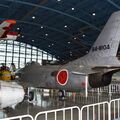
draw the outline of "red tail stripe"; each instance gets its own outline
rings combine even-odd
[[[18,32],[8,32],[7,35],[18,35]]]

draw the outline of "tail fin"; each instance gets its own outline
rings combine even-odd
[[[102,31],[95,42],[89,53],[91,55],[100,56],[98,57],[103,57],[116,56],[120,41],[120,11],[113,13],[106,24]]]

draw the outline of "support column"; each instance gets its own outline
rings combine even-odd
[[[12,64],[14,61],[14,42],[13,40],[12,49]]]
[[[85,96],[87,99],[88,95],[88,75],[86,75],[85,80]]]
[[[27,48],[27,44],[25,44],[25,61],[24,62],[26,66],[26,58]]]
[[[36,62],[38,62],[38,49],[37,47],[36,54]]]
[[[31,63],[32,61],[32,49],[33,47],[31,45]]]
[[[18,55],[19,53],[18,60],[18,68],[20,68],[20,55],[21,47],[21,43],[19,41],[19,51]]]
[[[7,51],[8,41],[6,39],[6,45],[5,56],[5,64],[6,66],[7,58]]]

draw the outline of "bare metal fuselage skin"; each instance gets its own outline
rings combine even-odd
[[[68,91],[81,91],[79,90],[84,89],[84,85],[81,84],[84,84],[85,79],[85,75],[80,75],[74,74],[70,71],[68,69],[69,73],[69,78],[67,84],[65,86],[61,86],[60,83],[59,85],[56,79],[56,76],[54,76],[51,74],[55,71],[57,71],[62,67],[60,66],[41,66],[37,63],[34,64],[29,66],[28,66],[24,68],[23,73],[21,76],[21,82],[23,82],[23,85],[27,86],[44,88],[51,89],[60,89]]]
[[[41,66],[37,63],[34,63],[27,66],[23,69],[21,77],[21,81],[23,81],[25,85],[37,87],[47,88],[56,89],[62,89],[68,91],[80,91],[84,89],[85,89],[85,85],[86,75],[88,78],[88,84],[87,86],[95,87],[99,87],[109,85],[111,81],[113,73],[119,71],[120,67],[120,62],[116,56],[117,54],[120,41],[120,11],[113,13],[106,24],[101,33],[98,37],[88,54],[81,58],[74,61],[68,63],[68,64],[61,66]],[[61,70],[62,69],[67,69],[69,74],[68,75],[68,81],[65,85],[61,85],[57,82],[56,77],[56,76],[51,74],[54,73],[52,72]]]
[[[92,69],[92,67],[88,66],[81,66],[80,64],[78,68],[78,64],[70,62],[66,65],[62,66],[56,66],[52,65],[52,66],[49,65],[45,66],[41,66],[37,63],[30,64],[30,65],[25,67],[22,72],[20,80],[25,87],[31,86],[32,87],[37,87],[51,89],[59,89],[69,91],[74,91],[78,92],[82,90],[85,90],[85,84],[86,76],[92,75],[96,73],[97,73],[102,76],[103,74],[113,70],[117,71],[120,69],[118,68],[111,68],[107,69],[105,68],[99,69],[101,68],[96,69]],[[69,76],[67,84],[63,86],[57,83],[56,76],[52,75],[53,72],[61,70],[62,69],[67,69],[69,73]],[[89,82],[88,80],[88,85],[86,86],[90,87]],[[97,79],[99,78],[94,77]]]

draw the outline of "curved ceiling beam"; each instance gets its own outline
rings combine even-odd
[[[71,38],[75,38],[74,37],[74,36],[66,32],[59,30],[55,28],[43,25],[42,25],[35,23],[25,21],[17,20],[19,22],[27,24],[31,24],[32,25],[41,27],[42,26],[54,31],[56,31],[66,35],[70,37],[71,39],[70,38],[69,40],[76,44],[80,46],[86,47],[88,47],[83,44],[84,43],[79,43],[81,42],[74,39]],[[79,38],[79,40],[80,40],[80,39]]]
[[[111,0],[107,0],[107,2],[108,2],[118,9],[120,9],[120,6],[115,3]]]
[[[38,39],[50,40],[48,41],[52,42],[62,45],[64,47],[68,47],[66,45],[61,43],[58,41],[53,40],[49,38],[49,39],[44,37],[38,36],[40,37],[37,36]],[[37,45],[45,45],[45,42],[41,42],[40,44],[38,43]],[[27,35],[31,37],[32,37],[32,35],[25,33],[22,35]],[[47,43],[46,42],[46,44],[47,44]]]
[[[63,58],[64,57],[66,58],[69,56],[63,53],[61,53],[60,51],[56,51],[56,49],[52,49],[52,52],[54,52],[56,55],[55,55],[57,57],[59,56],[59,58]],[[48,48],[48,51],[47,51],[49,54],[52,54],[50,52],[51,51],[51,48]],[[54,56],[54,55],[53,56]],[[62,56],[62,57],[61,57]]]
[[[41,27],[42,26],[51,30],[56,31],[60,33],[64,34],[71,37],[75,37],[74,36],[68,33],[55,28],[44,25],[43,25],[36,23],[26,21],[18,20],[17,21],[17,22],[22,23],[28,24]]]
[[[74,36],[68,33],[55,28],[49,26],[43,25],[36,23],[26,21],[20,20],[16,20],[17,22],[22,23],[28,24],[41,27],[42,26],[51,30],[56,31],[60,33],[64,34],[70,37],[74,37]],[[2,20],[6,20],[6,18],[0,18]]]
[[[4,7],[9,8],[9,6],[7,5],[0,4],[0,7]]]
[[[73,52],[74,51],[80,50],[80,48],[76,50],[71,50],[71,49],[66,52],[61,52],[63,53],[60,52],[56,52],[56,54],[59,54],[59,55],[56,56],[60,56],[60,54],[61,53],[62,56],[69,58],[71,56],[69,56],[64,53],[67,53],[71,51]],[[40,46],[38,45],[44,46],[46,46],[44,45],[48,43],[41,42],[40,44],[38,43],[36,47]],[[59,44],[59,42],[54,40],[52,40],[47,38],[48,40],[56,43]],[[63,47],[70,48],[64,44],[60,43]],[[41,39],[45,39],[46,41],[46,38],[39,36],[38,39],[40,38]],[[25,33],[23,34],[25,35],[32,36],[32,35]],[[52,48],[53,51],[56,51],[56,49],[54,50],[54,48]],[[82,53],[79,54],[84,55]],[[51,48],[52,47],[49,48],[50,50]],[[34,43],[34,42],[33,41],[33,43]],[[50,54],[51,54],[51,53],[50,52]],[[54,52],[54,53],[55,53],[55,52]]]
[[[81,22],[95,29],[95,30],[102,31],[100,29],[88,22],[82,19],[78,18],[66,13],[62,12],[61,11],[50,8],[44,6],[38,5],[33,3],[27,2],[16,0],[8,0],[6,1],[15,2],[21,4],[32,6],[42,8],[53,12],[58,13],[60,14],[71,18]]]
[[[31,11],[26,14],[25,14],[21,20],[23,20],[27,17],[31,15],[40,8],[36,7],[34,7]],[[41,5],[45,4],[48,0],[41,0],[37,1],[41,3],[38,4]]]
[[[32,25],[41,27],[42,26],[54,31],[56,31],[60,33],[64,34],[70,37],[71,39],[69,40],[75,43],[75,44],[86,47],[86,46],[77,41],[77,40],[71,38],[74,38],[74,36],[66,32],[59,30],[55,28],[43,25],[41,25],[39,24],[26,21],[16,20],[19,22],[27,24],[31,24]]]
[[[51,30],[56,31],[60,33],[64,34],[70,37],[71,38],[72,38],[76,37],[66,32],[59,30],[55,28],[43,25],[39,24],[26,21],[19,20],[15,20],[20,23],[31,24],[32,25],[41,27],[42,26]],[[85,47],[87,47],[76,40],[72,39],[68,39],[71,41],[75,43],[76,44],[81,46],[81,45]],[[5,20],[7,18],[0,18],[1,20]]]
[[[60,57],[61,55],[68,58],[68,55],[64,54],[66,52],[62,52],[62,53],[53,48],[52,47],[52,51],[55,51],[53,52],[60,55],[55,55]],[[36,47],[40,49],[42,49],[38,47],[39,45],[46,46],[44,45],[48,43],[43,43],[43,41],[41,45],[41,43],[36,45],[33,45]],[[66,44],[62,44],[60,43],[63,47],[64,47],[68,48],[69,47],[64,45]],[[23,34],[25,35],[32,36],[32,35],[25,33]],[[60,42],[55,41],[52,42],[54,42],[58,44],[59,44],[59,43]],[[40,37],[40,36],[38,37],[46,40],[44,37]],[[49,41],[53,41],[50,39],[49,39]],[[18,40],[16,40],[19,42],[22,42]],[[51,50],[51,46],[48,50],[48,52],[50,48]],[[25,43],[23,40],[22,43]],[[30,44],[29,41],[28,43]],[[35,43],[34,41],[33,44]],[[48,38],[47,37],[47,39],[48,39]],[[51,54],[51,53],[50,52],[50,54]]]
[[[56,31],[60,33],[64,34],[70,37],[71,39],[70,38],[69,40],[76,44],[80,46],[86,47],[88,46],[85,46],[82,42],[80,43],[81,42],[74,39],[71,38],[75,38],[74,37],[74,36],[66,32],[59,30],[55,28],[43,25],[41,25],[39,24],[26,21],[16,20],[19,22],[27,24],[31,24],[32,25],[41,27],[42,26],[54,31]],[[79,40],[80,40],[80,39],[79,38]]]

